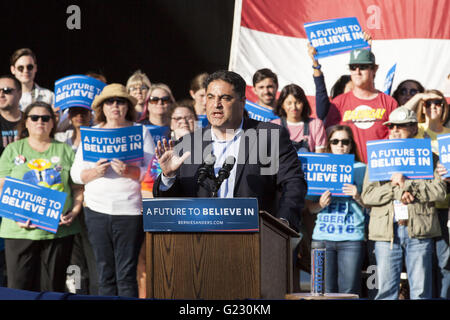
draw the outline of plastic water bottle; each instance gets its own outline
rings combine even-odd
[[[311,246],[311,295],[316,296],[324,295],[325,291],[325,257],[326,247],[325,242],[321,241],[312,241]]]

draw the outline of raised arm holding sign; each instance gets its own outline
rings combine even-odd
[[[305,31],[308,37],[309,42],[315,47],[317,52],[316,59],[337,54],[348,52],[355,49],[369,47],[369,45],[364,39],[362,30],[356,17],[350,17],[348,18],[343,18],[326,20],[308,23],[304,24]]]

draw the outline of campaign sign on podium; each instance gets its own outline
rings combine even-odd
[[[149,232],[259,232],[258,203],[256,198],[150,198],[148,199],[143,199],[143,211],[144,231]]]
[[[143,159],[143,130],[142,126],[138,125],[136,126],[131,126],[114,129],[84,127],[80,127],[82,144],[83,158],[84,161],[96,162],[101,159],[106,159],[111,160],[115,158],[127,162],[131,162],[141,160]]]
[[[0,198],[0,216],[16,221],[25,223],[27,220],[31,220],[31,224],[41,229],[53,233],[57,232],[61,214],[66,200],[67,194],[63,192],[58,191],[45,187],[28,183],[21,180],[15,179],[10,177],[6,177]]]
[[[323,153],[298,153],[299,160],[302,164],[302,168],[308,185],[307,191],[307,195],[322,195],[325,191],[329,190],[332,195],[338,197],[347,197],[342,190],[345,183],[346,184],[353,184],[353,174],[354,154],[348,154],[342,155]]]
[[[423,138],[421,139],[391,139],[368,141],[367,146],[369,181],[386,181],[390,180],[393,173],[400,173],[409,179],[433,179],[434,175],[433,168],[433,163],[430,139]]]

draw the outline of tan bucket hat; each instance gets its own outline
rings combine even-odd
[[[125,86],[121,84],[116,83],[112,83],[104,87],[100,94],[96,96],[92,104],[92,110],[97,111],[99,106],[101,105],[103,101],[110,98],[117,97],[124,98],[130,101],[131,105],[134,106],[137,104],[137,99],[131,96],[127,91]]]

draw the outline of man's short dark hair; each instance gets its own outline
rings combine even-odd
[[[20,81],[14,76],[12,75],[7,74],[9,75],[2,75],[1,74],[0,79],[9,79],[13,81],[15,86],[15,89],[19,91],[21,91],[22,90]]]
[[[264,68],[255,72],[255,73],[253,76],[253,86],[255,87],[258,82],[262,81],[267,78],[268,78],[272,79],[274,83],[278,86],[278,79],[276,74],[269,69],[268,68]]]
[[[231,84],[232,85],[234,90],[238,95],[240,98],[245,97],[246,85],[246,83],[244,79],[238,74],[232,71],[222,70],[215,72],[207,77],[204,83],[204,87],[207,88],[210,83],[217,80],[221,80]]]

